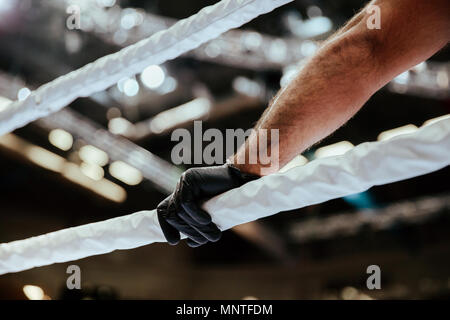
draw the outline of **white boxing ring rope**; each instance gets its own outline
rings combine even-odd
[[[222,230],[284,211],[324,202],[329,200],[364,191],[374,186],[410,178],[440,169],[450,164],[450,117],[421,128],[413,133],[401,135],[386,141],[362,143],[343,155],[315,160],[304,165],[293,168],[284,173],[273,174],[248,183],[237,189],[233,189],[206,202],[204,208],[210,212],[213,220]],[[99,222],[66,229],[27,239],[0,244],[0,274],[19,271],[50,264],[75,260],[120,249],[131,249],[152,243],[165,241],[156,216],[156,210],[144,211]]]
[[[293,0],[223,0],[214,5],[206,7],[193,16],[179,21],[169,28],[125,48],[116,53],[105,56],[83,67],[42,86],[35,90],[24,101],[15,101],[7,108],[0,112],[0,135],[10,132],[31,122],[57,111],[66,106],[79,97],[86,97],[115,85],[120,79],[132,76],[140,72],[150,65],[159,64],[176,57],[191,50],[229,30],[240,26],[261,15],[292,1]]]
[[[341,156],[319,159],[302,166],[293,168],[285,173],[274,174],[248,183],[240,188],[229,191],[206,202],[204,208],[210,212],[215,223],[223,230],[283,211],[299,208],[363,191],[373,186],[410,178],[437,170],[450,165],[450,117],[421,128],[416,132],[395,137],[387,141],[363,143]],[[9,132],[34,120],[59,110],[77,98],[105,89],[124,77],[133,75],[152,64],[158,64],[175,57],[209,40],[230,29],[241,25],[259,15],[291,1],[287,0],[223,0],[215,5],[201,10],[198,14],[177,23],[173,26],[114,54],[110,55],[45,85],[33,92],[26,100],[12,103],[8,108],[0,113],[0,135]],[[25,270],[35,267],[61,262],[71,261],[120,249],[131,249],[152,243],[165,241],[158,223],[155,210],[140,212],[104,221],[66,229],[27,239],[0,244],[0,274]]]

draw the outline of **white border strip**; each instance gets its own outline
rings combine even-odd
[[[173,59],[191,50],[229,30],[240,26],[260,15],[271,11],[293,0],[223,0],[214,5],[204,8],[196,14],[186,19],[181,20],[166,30],[161,31],[146,39],[142,40],[115,53],[101,58],[81,68],[44,85],[32,92],[28,98],[23,101],[15,101],[6,109],[0,113],[0,135],[10,132],[35,120],[57,111],[66,106],[79,97],[86,97],[103,90],[115,84],[122,78],[132,76],[140,72],[149,65],[160,64],[168,60]]]
[[[319,203],[352,194],[364,191],[373,186],[406,179],[438,170],[450,164],[450,117],[421,128],[414,133],[401,135],[385,141],[360,144],[343,155],[315,160],[303,166],[293,168],[284,173],[273,174],[248,183],[240,188],[231,190],[206,202],[204,207],[212,214],[213,220],[222,230],[284,211]],[[0,274],[16,272],[50,264],[75,260],[94,255],[103,254],[119,249],[130,249],[153,243],[165,241],[158,223],[155,210],[140,212],[104,221],[62,230],[23,240],[0,244]]]

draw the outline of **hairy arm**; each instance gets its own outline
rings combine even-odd
[[[374,0],[369,5],[378,5],[381,15],[381,29],[371,29],[367,28],[367,19],[374,13],[369,13],[364,9],[354,17],[340,30],[328,40],[306,64],[292,81],[279,92],[254,129],[279,129],[279,156],[277,165],[269,167],[260,163],[249,163],[248,156],[257,144],[257,136],[251,136],[231,159],[241,171],[261,175],[272,173],[310,146],[332,133],[350,119],[374,93],[396,76],[428,58],[447,44],[450,39],[450,1],[443,0]],[[268,148],[259,152],[272,152],[270,143],[265,146],[259,145],[259,148]]]

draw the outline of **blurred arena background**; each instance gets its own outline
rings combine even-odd
[[[176,142],[171,141],[170,134],[176,128],[193,129],[193,120],[203,120],[203,128],[251,128],[271,98],[316,50],[318,43],[329,36],[366,3],[360,0],[330,1],[297,0],[222,36],[176,59],[159,66],[150,66],[135,78],[122,79],[116,86],[87,98],[79,99],[63,110],[0,138],[0,242],[9,242],[65,228],[153,208],[170,192],[179,174],[188,167],[174,166],[170,161],[170,153]],[[158,244],[0,276],[0,298],[5,299],[311,299],[425,299],[450,297],[450,170],[446,168],[437,172],[405,181],[373,188],[366,192],[274,216],[238,227],[225,233],[220,242],[192,250],[184,243],[174,247]],[[11,100],[24,99],[32,89],[165,28],[217,1],[209,0],[178,1],[174,0],[129,1],[121,0],[60,1],[0,0],[0,109]],[[300,165],[315,158],[343,153],[355,145],[415,130],[425,122],[450,113],[449,90],[450,65],[448,47],[430,59],[398,77],[377,93],[347,125],[294,160],[293,164]],[[80,266],[82,274],[82,290],[66,290],[66,268],[72,264]],[[381,267],[382,290],[368,290],[366,267],[375,264]],[[70,30],[66,25],[69,15],[66,10],[73,2],[81,7],[81,30]]]

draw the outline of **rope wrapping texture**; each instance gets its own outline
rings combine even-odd
[[[319,203],[364,191],[374,186],[411,178],[438,170],[450,165],[450,117],[420,128],[414,133],[400,135],[385,141],[367,142],[357,146],[342,155],[314,160],[303,166],[294,167],[286,172],[269,175],[208,200],[203,206],[212,216],[212,220],[223,230],[281,212]],[[54,263],[71,261],[120,249],[130,249],[157,242],[165,241],[156,216],[156,210],[139,212],[103,221],[66,229],[27,239],[0,244],[0,274],[25,270]]]

